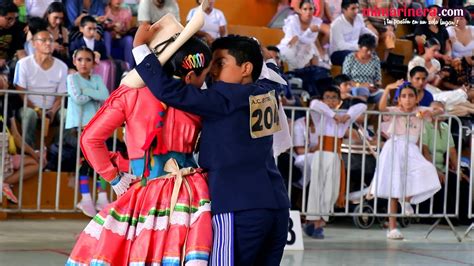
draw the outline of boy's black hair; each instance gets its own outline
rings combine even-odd
[[[46,21],[40,17],[32,17],[28,18],[28,28],[32,35],[34,36],[36,33],[44,31],[48,31],[47,30],[48,25]]]
[[[97,23],[96,19],[93,16],[87,15],[83,17],[82,17],[80,21],[80,26],[83,27],[88,23],[92,23],[97,24]]]
[[[5,16],[9,13],[18,13],[18,7],[10,0],[0,0],[0,16]]]
[[[263,56],[260,47],[260,45],[256,39],[249,37],[245,36],[233,35],[228,35],[228,36],[216,39],[212,44],[211,50],[213,52],[217,50],[222,49],[228,50],[228,53],[235,58],[238,66],[240,66],[246,62],[250,62],[253,66],[252,74],[252,78],[253,82],[257,81],[261,73],[263,62]]]
[[[190,71],[194,71],[197,76],[201,75],[204,69],[208,67],[212,59],[212,54],[209,47],[203,41],[196,37],[191,37],[184,45],[180,47],[178,51],[174,53],[172,57],[165,63],[164,68],[165,72],[171,75],[176,75],[180,77],[186,76]]]
[[[267,46],[267,48],[266,46],[267,50],[272,51],[279,53],[280,53],[280,49],[278,47],[274,46]]]
[[[335,86],[330,86],[328,87],[324,90],[324,91],[322,95],[324,97],[325,94],[329,92],[336,93],[339,99],[341,99],[341,94],[339,88]]]
[[[416,66],[412,68],[409,72],[409,77],[412,78],[417,74],[415,73],[424,73],[426,77],[429,75],[429,74],[426,68],[422,66]]]
[[[48,16],[52,13],[63,13],[63,14],[66,18],[66,10],[62,2],[52,2],[47,8],[43,16],[43,17],[47,22]]]
[[[350,82],[351,80],[351,79],[348,75],[344,74],[341,74],[334,77],[333,82],[334,85],[338,87],[343,83],[346,82]]]
[[[366,33],[366,34],[361,35],[358,41],[358,45],[360,48],[365,47],[366,47],[371,50],[375,49],[376,47],[376,41],[375,37],[371,34]]]
[[[342,0],[341,5],[341,9],[346,9],[352,4],[359,4],[358,0]]]

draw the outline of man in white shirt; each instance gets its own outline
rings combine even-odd
[[[215,39],[219,37],[223,37],[227,35],[227,28],[226,30],[227,23],[224,14],[221,10],[214,8],[214,4],[215,0],[210,0],[208,8],[204,10],[205,12],[205,21],[203,26],[200,31],[197,32],[196,35],[206,41],[210,45]],[[196,12],[200,7],[197,7],[190,10],[187,16],[187,22],[189,22]],[[199,6],[201,4],[201,0],[195,0]]]
[[[358,0],[342,0],[341,6],[342,14],[337,17],[331,24],[330,35],[330,47],[331,61],[333,65],[342,65],[346,56],[359,48],[358,45],[358,41],[360,36],[366,33],[373,34],[376,38],[376,35],[365,26],[364,20],[361,14],[358,14],[359,8]]]
[[[19,91],[26,91],[46,93],[64,93],[67,91],[66,86],[66,81],[68,70],[66,64],[52,56],[53,48],[53,37],[46,29],[38,32],[33,36],[32,43],[35,49],[35,53],[18,61],[15,72],[14,80],[14,84]],[[61,106],[61,97],[57,96],[51,96],[33,95],[31,94],[26,97],[27,105],[26,109],[20,108],[19,118],[22,122],[26,142],[30,145],[34,145],[35,139],[35,131],[38,119],[41,118],[41,113],[46,111],[46,116],[51,121],[58,116],[58,111]],[[26,95],[20,94],[23,100]]]

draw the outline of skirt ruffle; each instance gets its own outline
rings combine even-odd
[[[205,175],[199,171],[187,176],[183,176],[183,183],[180,188],[177,201],[170,221],[170,208],[171,198],[176,178],[158,178],[149,180],[146,186],[141,186],[140,182],[134,183],[127,192],[96,215],[80,235],[66,265],[181,265],[181,260],[186,265],[207,265],[212,242],[212,232],[209,194]]]

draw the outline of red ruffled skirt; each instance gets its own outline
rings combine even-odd
[[[212,232],[209,193],[205,175],[198,169],[187,175],[183,174],[182,183],[177,181],[176,175],[170,175],[149,180],[146,186],[142,186],[139,182],[133,184],[127,192],[96,215],[80,235],[66,264],[67,265],[180,265],[184,262],[185,265],[207,265],[212,243]],[[170,208],[172,199],[173,189],[176,189],[177,201],[170,221]],[[174,187],[177,182],[179,188]]]

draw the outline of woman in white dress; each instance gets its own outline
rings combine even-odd
[[[380,155],[374,178],[371,185],[370,194],[382,198],[390,199],[390,207],[389,214],[396,214],[398,210],[398,202],[405,202],[404,207],[405,214],[412,214],[413,210],[410,204],[418,204],[430,198],[441,188],[436,169],[431,163],[424,158],[417,144],[422,130],[423,123],[422,119],[426,118],[430,119],[432,115],[430,109],[421,108],[417,106],[417,98],[416,89],[402,80],[400,80],[387,86],[379,104],[379,110],[383,112],[393,112],[403,114],[417,114],[409,117],[404,115],[396,116],[388,116],[384,117],[384,121],[388,124],[388,129],[385,133],[390,137],[384,145]],[[403,239],[403,236],[397,228],[396,217],[392,216],[389,219],[389,229],[387,233],[387,239]],[[386,107],[387,98],[390,92],[395,89],[400,89],[398,107]]]
[[[312,65],[318,65],[319,59],[319,53],[315,44],[322,21],[319,17],[313,17],[314,7],[313,1],[309,0],[304,0],[300,2],[300,13],[294,14],[285,19],[283,30],[285,35],[278,46],[280,50],[283,60],[287,62],[290,70],[297,69]]]

